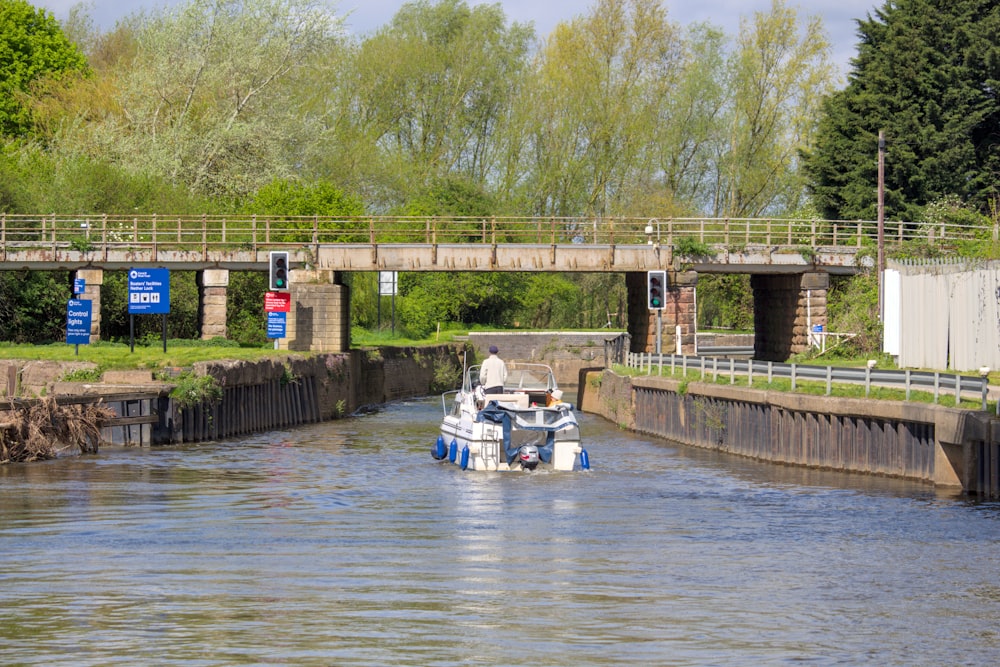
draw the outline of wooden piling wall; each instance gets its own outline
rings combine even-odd
[[[325,354],[254,361],[224,361],[195,364],[195,373],[213,376],[224,391],[221,400],[182,407],[174,399],[162,398],[158,404],[159,423],[153,434],[152,444],[216,440],[260,431],[289,428],[345,416],[365,406],[383,404],[394,400],[427,395],[439,389],[433,385],[445,369],[452,368],[457,379],[461,377],[461,345],[443,345],[430,348],[396,348],[376,350],[356,350],[342,354]]]
[[[252,361],[228,360],[195,363],[194,375],[211,375],[223,392],[220,400],[183,405],[169,394],[175,385],[161,381],[154,382],[147,371],[145,381],[132,378],[130,383],[102,382],[60,382],[58,366],[52,369],[45,387],[60,404],[105,404],[119,415],[101,429],[103,444],[141,446],[224,439],[262,431],[287,428],[343,417],[363,409],[402,399],[431,395],[455,387],[460,383],[467,346],[465,342],[428,347],[354,350],[341,354],[292,355]],[[0,369],[16,379],[20,362],[15,360]],[[0,398],[0,415],[16,401],[37,400]]]
[[[899,421],[881,418],[817,413],[792,410],[763,404],[729,400],[687,393],[682,395],[638,386],[635,390],[635,418],[637,430],[696,446],[709,448],[772,462],[925,480],[932,480],[934,470],[934,424]]]

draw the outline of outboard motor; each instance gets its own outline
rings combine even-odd
[[[518,459],[523,469],[534,470],[539,462],[539,455],[537,446],[533,445],[522,445],[518,451]]]

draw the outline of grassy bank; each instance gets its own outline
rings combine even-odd
[[[168,340],[166,353],[161,341],[153,345],[136,345],[133,352],[128,344],[101,342],[79,346],[78,352],[74,346],[61,343],[46,345],[18,345],[0,342],[0,359],[22,359],[67,362],[77,361],[94,363],[103,370],[154,369],[169,367],[187,367],[196,362],[223,359],[258,359],[277,355],[288,356],[288,351],[275,351],[273,347],[249,348],[209,341]]]
[[[682,387],[691,382],[738,386],[762,390],[856,399],[875,400],[909,401],[975,410],[982,409],[982,398],[970,399],[967,394],[960,402],[956,402],[954,391],[946,387],[941,389],[936,398],[932,392],[914,389],[908,393],[903,389],[873,385],[867,389],[862,384],[831,383],[828,391],[826,383],[821,381],[797,379],[793,389],[791,379],[774,377],[769,383],[766,378],[755,374],[751,384],[746,374],[731,378],[729,372],[721,369],[716,373],[710,370],[703,375],[701,369],[691,367],[685,372],[678,367],[672,374],[670,368],[664,368],[662,376],[681,380]],[[643,369],[630,368],[616,364],[613,370],[620,375],[635,377],[658,376],[656,369],[652,374]],[[996,412],[996,401],[988,401],[988,411]],[[838,360],[837,366],[848,366]]]

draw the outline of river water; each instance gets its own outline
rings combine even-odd
[[[397,403],[368,416],[223,442],[150,449],[105,449],[97,456],[69,456],[45,463],[0,466],[0,658],[4,665],[756,665],[991,665],[1000,663],[1000,504],[977,504],[918,484],[765,465],[630,434],[592,415],[580,418],[593,470],[573,473],[474,473],[432,460],[430,453],[441,412],[439,399]]]

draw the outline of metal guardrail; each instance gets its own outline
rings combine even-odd
[[[793,364],[766,361],[686,355],[658,355],[650,353],[627,353],[624,365],[629,368],[645,369],[649,375],[680,372],[685,375],[690,371],[700,372],[703,379],[710,375],[713,380],[728,375],[733,385],[737,376],[748,378],[747,383],[751,384],[754,377],[766,377],[769,383],[775,378],[788,378],[794,390],[798,381],[826,382],[826,395],[831,395],[832,383],[849,384],[864,384],[867,397],[872,386],[895,388],[905,390],[906,401],[914,390],[932,392],[936,404],[941,395],[946,393],[954,396],[957,404],[964,395],[972,394],[982,399],[982,411],[987,410],[989,383],[987,375],[978,377],[935,371],[892,370],[872,368],[855,368]],[[997,402],[997,414],[1000,414],[1000,401]]]
[[[755,351],[754,345],[744,346],[737,346],[715,345],[711,346],[705,345],[698,345],[697,348],[700,356],[712,357],[716,356],[729,358],[729,356],[742,357],[752,356]]]
[[[878,235],[878,225],[874,221],[750,218],[518,217],[403,217],[381,216],[345,217],[302,216],[274,217],[265,216],[73,215],[19,215],[0,213],[0,249],[17,248],[96,250],[112,247],[184,249],[300,247],[304,244],[364,243],[373,244],[554,244],[678,246],[683,241],[733,253],[752,246],[795,249],[810,248],[858,248]],[[941,242],[992,238],[997,232],[995,228],[940,224],[932,225],[899,221],[883,223],[884,240],[891,246],[914,240]]]

